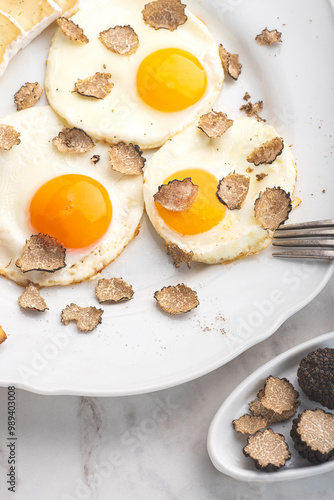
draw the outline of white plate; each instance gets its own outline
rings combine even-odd
[[[259,255],[227,266],[207,266],[195,264],[192,269],[175,269],[166,255],[161,241],[145,221],[140,234],[104,273],[104,277],[121,276],[134,286],[135,298],[127,303],[105,307],[102,324],[90,335],[77,334],[75,325],[64,326],[60,324],[60,312],[70,302],[86,305],[98,305],[94,297],[94,283],[86,283],[73,287],[42,290],[50,310],[42,315],[20,311],[16,301],[22,289],[4,279],[0,280],[1,324],[10,338],[1,346],[0,385],[15,384],[19,387],[44,394],[82,394],[103,396],[142,393],[173,386],[208,373],[269,336],[290,316],[314,298],[330,278],[333,268],[328,262],[309,262],[278,260],[271,257],[272,249],[268,248]],[[327,2],[315,3],[311,0],[282,0],[279,5],[260,0],[249,2],[240,0],[210,1],[189,0],[188,6],[206,22],[216,39],[233,52],[239,53],[243,68],[238,82],[226,80],[215,109],[222,109],[232,117],[242,116],[239,110],[245,90],[250,93],[253,101],[264,99],[264,116],[292,146],[298,163],[298,181],[295,194],[303,199],[302,205],[289,217],[292,222],[333,217],[334,175],[330,153],[330,135],[334,127],[330,91],[331,65],[320,64],[319,57],[331,61],[331,48],[334,42],[333,19]],[[0,115],[14,112],[13,95],[25,81],[44,81],[45,62],[51,38],[55,30],[53,25],[13,59],[0,82]],[[197,290],[201,306],[183,317],[169,317],[159,310],[153,297],[154,292],[163,286],[184,282]],[[272,47],[259,47],[253,39],[265,26],[279,29],[283,34],[283,43]],[[320,92],[311,97],[317,87]],[[320,76],[315,70],[321,66]],[[46,103],[45,98],[38,105]]]
[[[275,432],[279,432],[285,436],[292,456],[283,468],[275,472],[269,473],[260,471],[255,468],[254,462],[243,454],[242,450],[247,441],[247,436],[235,432],[231,422],[249,411],[248,403],[255,399],[258,392],[264,385],[266,378],[271,375],[277,377],[286,377],[298,392],[301,403],[296,415],[307,409],[321,408],[327,412],[331,412],[327,408],[309,400],[298,386],[297,377],[297,369],[302,358],[315,349],[327,347],[334,348],[334,331],[308,341],[287,351],[273,359],[257,370],[237,387],[224,402],[215,416],[209,428],[207,444],[210,457],[213,463],[218,470],[236,479],[249,482],[271,482],[298,479],[324,473],[334,469],[334,459],[322,464],[313,465],[301,457],[295,449],[289,433],[292,426],[292,419],[284,423],[271,426]]]

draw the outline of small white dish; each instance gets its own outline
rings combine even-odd
[[[238,480],[250,482],[270,482],[299,479],[320,474],[334,470],[334,458],[323,464],[314,465],[302,458],[294,448],[290,433],[293,418],[306,409],[312,409],[319,407],[330,413],[328,409],[315,402],[310,401],[301,390],[297,381],[297,369],[302,358],[315,349],[327,347],[334,348],[334,331],[310,340],[283,353],[261,367],[243,381],[230,395],[224,402],[213,419],[209,429],[207,443],[209,455],[214,466],[220,471]],[[274,424],[272,427],[274,431],[284,435],[292,456],[283,468],[275,472],[268,473],[256,469],[253,461],[244,455],[242,450],[247,441],[247,436],[235,432],[232,425],[232,421],[249,412],[248,403],[257,398],[257,393],[263,386],[266,379],[270,375],[287,378],[298,392],[301,403],[295,416],[286,422]]]

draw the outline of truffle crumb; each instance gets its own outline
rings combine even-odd
[[[54,238],[44,234],[40,233],[32,236],[27,240],[23,250],[22,256],[16,261],[16,266],[20,268],[23,273],[33,270],[36,270],[50,272],[54,272],[64,267],[65,267],[65,257],[66,251],[59,241]]]
[[[157,301],[160,307],[166,312],[173,315],[178,314],[185,313],[197,307],[199,303],[196,292],[184,284],[179,284],[176,286],[171,286],[162,288],[162,290],[155,292],[154,297]]]
[[[105,47],[115,53],[128,56],[134,54],[137,50],[139,46],[139,40],[137,35],[131,26],[116,26],[107,30],[101,32],[99,38]]]
[[[125,142],[120,142],[110,148],[109,153],[110,164],[112,169],[123,174],[130,175],[138,175],[142,174],[143,170],[146,160],[142,155],[143,153],[140,149],[138,145],[128,144],[123,143]]]
[[[73,303],[71,303],[62,311],[61,316],[61,320],[64,325],[68,325],[72,321],[76,322],[78,330],[86,333],[91,331],[95,329],[100,322],[101,324],[103,311],[104,310],[93,307],[81,307]]]
[[[84,35],[84,32],[82,28],[81,28],[71,20],[68,19],[64,17],[61,17],[57,19],[57,23],[61,29],[65,36],[66,36],[71,40],[76,42],[85,44],[89,42],[88,38]]]
[[[212,111],[206,114],[201,116],[198,127],[210,138],[217,138],[222,136],[233,124],[233,120],[228,119],[226,114],[221,112],[217,112],[212,110]]]
[[[100,155],[93,155],[91,158],[92,163],[97,164],[100,160]]]
[[[3,149],[8,151],[9,150],[14,146],[20,144],[21,140],[19,139],[20,135],[12,126],[3,124],[0,124],[0,150]]]
[[[263,180],[267,175],[268,177],[268,174],[264,173],[259,173],[261,174],[256,174],[256,180],[259,181]]]
[[[240,174],[232,173],[220,180],[218,185],[217,196],[220,202],[227,206],[229,210],[240,209],[247,195],[249,190],[250,178]]]
[[[255,218],[263,229],[267,229],[274,231],[284,222],[288,219],[289,214],[292,208],[290,194],[285,192],[284,190],[279,187],[274,187],[272,188],[267,188],[265,192],[261,193],[255,202],[254,211],[255,209]]]
[[[78,79],[76,83],[75,82],[74,92],[86,97],[90,97],[98,99],[104,99],[111,91],[114,85],[114,84],[110,82],[111,74],[107,73],[102,73],[98,72],[94,75],[82,80]]]
[[[277,31],[276,29],[270,31],[266,28],[260,33],[262,34],[257,35],[255,39],[259,45],[263,46],[264,45],[270,45],[276,42],[282,42],[281,35],[282,37],[282,33]]]
[[[60,152],[67,153],[84,153],[94,148],[95,144],[88,134],[81,129],[75,128],[65,128],[59,133],[57,137],[53,138],[52,142],[57,148]]]
[[[156,0],[145,5],[142,12],[145,23],[157,30],[162,28],[174,31],[179,26],[184,24],[187,19],[185,12],[186,5],[182,4],[180,0]]]
[[[182,181],[174,179],[166,184],[159,187],[159,191],[154,196],[154,201],[158,203],[163,207],[169,210],[177,212],[185,211],[190,208],[198,194],[198,186],[193,184],[190,178],[186,178]]]
[[[264,143],[260,146],[255,148],[251,154],[247,156],[247,161],[256,165],[257,166],[261,164],[269,164],[273,163],[276,159],[282,152],[284,148],[284,143],[282,137],[274,137],[274,138]]]
[[[242,111],[246,111],[245,112],[248,117],[257,116],[255,117],[259,120],[264,121],[259,115],[263,108],[263,101],[258,101],[254,104],[250,101],[240,107],[241,112]]]
[[[19,304],[21,308],[31,310],[42,312],[48,309],[47,305],[45,301],[42,297],[37,287],[31,282],[26,288],[24,292],[20,295],[19,299]]]
[[[242,65],[239,62],[239,56],[236,54],[230,53],[224,48],[222,44],[220,44],[219,47],[219,54],[223,68],[228,75],[235,80],[237,80],[241,72]]]
[[[112,302],[116,303],[118,302],[130,300],[133,296],[134,292],[132,286],[127,283],[121,278],[113,278],[109,279],[101,279],[99,280],[95,290],[95,294],[99,302],[99,303]]]
[[[247,91],[243,97],[243,100],[248,101],[251,97],[249,93]]]
[[[24,86],[23,84],[20,89],[14,94],[14,102],[17,106],[17,112],[28,108],[33,107],[40,98],[42,96],[43,90],[40,84],[37,82],[34,83],[26,82]]]
[[[191,262],[193,257],[193,252],[186,252],[181,249],[175,244],[165,244],[165,247],[167,251],[167,254],[172,256],[174,267],[179,268],[181,263],[184,262],[190,270],[191,266]]]
[[[314,410],[306,410],[302,413],[293,421],[293,425],[290,434],[293,440],[295,448],[302,457],[313,463],[322,463],[327,461],[334,456],[334,414],[326,412],[319,408]]]
[[[266,427],[268,423],[267,419],[261,416],[253,416],[246,414],[237,419],[232,422],[235,431],[244,434],[254,434],[258,431]]]
[[[330,409],[334,410],[334,349],[328,348],[321,348],[311,352],[301,360],[297,373],[298,381],[299,385],[303,391],[310,400],[315,401]]]
[[[2,327],[0,325],[0,344],[2,344],[7,339],[7,335],[6,334]]]
[[[289,451],[288,446],[283,435],[276,433],[270,428],[263,431],[259,431],[254,435],[248,437],[247,444],[243,449],[244,455],[253,459],[256,468],[266,472],[272,472],[282,468],[291,457],[291,453]]]

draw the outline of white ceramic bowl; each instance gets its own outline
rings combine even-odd
[[[247,436],[235,432],[232,421],[249,412],[248,403],[256,399],[257,392],[262,388],[267,377],[271,375],[278,377],[286,377],[299,393],[300,406],[295,416],[306,409],[312,409],[319,407],[330,413],[330,410],[308,399],[297,384],[297,370],[301,359],[310,352],[319,348],[329,347],[334,349],[334,331],[313,339],[293,348],[278,356],[261,367],[243,381],[230,395],[224,402],[213,419],[209,429],[207,442],[209,455],[215,467],[220,471],[238,480],[250,482],[271,482],[289,480],[294,480],[320,474],[334,470],[334,458],[323,464],[313,465],[301,457],[295,449],[290,434],[293,418],[285,422],[271,426],[275,432],[279,432],[285,436],[292,456],[283,468],[275,472],[268,473],[256,469],[253,461],[244,455],[242,450],[247,441]]]

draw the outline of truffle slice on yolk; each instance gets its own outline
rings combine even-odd
[[[175,212],[166,209],[156,202],[155,205],[160,216],[171,229],[182,235],[193,235],[205,232],[211,229],[219,223],[225,215],[226,208],[218,199],[216,195],[218,181],[214,175],[202,169],[190,169],[192,168],[179,171],[165,179],[164,185],[175,179],[182,180],[190,177],[193,183],[199,187],[198,194],[194,202],[188,210],[180,212]]]

